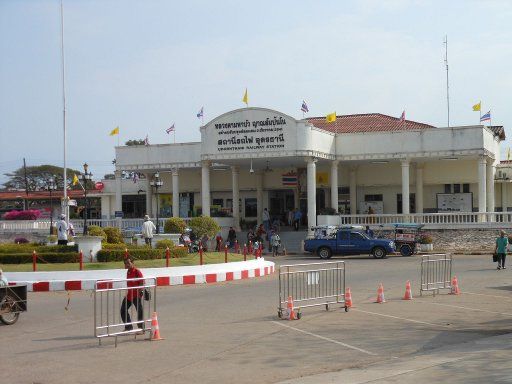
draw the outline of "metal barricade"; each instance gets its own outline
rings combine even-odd
[[[96,281],[95,285],[94,300],[94,327],[95,337],[98,338],[100,346],[102,338],[109,337],[115,337],[115,345],[117,348],[117,337],[131,334],[135,336],[148,334],[151,338],[151,329],[152,313],[156,311],[156,278],[137,278],[133,279],[122,279],[100,280]],[[139,299],[133,302],[128,309],[125,300],[130,293]],[[142,281],[143,284],[136,287],[127,287],[127,281]],[[137,302],[141,305],[142,317],[139,320]]]
[[[439,292],[440,289],[451,289],[452,287],[451,283],[452,275],[452,256],[448,254],[434,254],[430,255],[423,255],[421,261],[421,278],[420,295],[425,291],[432,291],[434,295]]]
[[[288,299],[290,295],[293,300],[293,310],[297,310],[298,319],[300,316],[300,308],[325,305],[327,311],[330,304],[341,304],[345,307],[345,311],[348,311],[345,301],[345,273],[346,269],[344,260],[343,261],[328,262],[304,264],[286,265],[279,266],[279,299],[278,316],[281,318],[285,309],[287,309]]]

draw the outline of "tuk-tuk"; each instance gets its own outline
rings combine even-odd
[[[402,256],[409,256],[413,255],[416,251],[416,246],[419,241],[421,235],[420,231],[424,226],[424,224],[406,223],[396,223],[389,225],[393,228],[394,234],[394,240],[397,251],[399,251]]]

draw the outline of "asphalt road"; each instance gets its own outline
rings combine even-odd
[[[499,383],[512,382],[512,295],[511,270],[497,271],[489,256],[456,256],[453,266],[464,294],[457,296],[444,294],[419,296],[419,257],[391,257],[385,260],[362,258],[345,258],[347,269],[347,285],[351,287],[355,307],[347,313],[336,308],[326,311],[322,308],[304,309],[302,320],[284,321],[277,318],[278,290],[277,275],[249,280],[194,286],[158,288],[158,315],[163,341],[151,342],[122,336],[116,349],[113,340],[104,340],[102,347],[94,337],[92,296],[90,292],[71,292],[70,306],[66,312],[67,293],[38,293],[29,295],[29,309],[14,326],[0,326],[0,366],[3,382],[30,383],[131,383],[136,382],[171,383],[323,383],[408,382]],[[277,263],[319,262],[317,258],[297,256],[277,259]],[[387,303],[375,304],[377,286],[381,281],[384,285]],[[412,282],[414,301],[401,301],[408,278]]]

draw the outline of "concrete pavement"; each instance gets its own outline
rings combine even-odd
[[[355,308],[347,313],[339,309],[325,310],[321,308],[304,309],[302,320],[290,322],[277,319],[277,275],[259,279],[203,285],[162,288],[158,289],[158,310],[161,334],[167,339],[160,342],[149,342],[123,336],[115,349],[113,341],[106,340],[101,347],[93,337],[92,296],[84,292],[72,293],[69,310],[64,310],[68,297],[66,293],[37,293],[29,295],[29,312],[23,314],[16,325],[0,327],[1,346],[7,345],[9,352],[0,361],[6,382],[37,383],[128,383],[133,382],[172,383],[273,383],[291,380],[298,383],[321,382],[417,382],[445,381],[445,373],[450,373],[450,382],[505,382],[512,366],[508,359],[512,319],[511,270],[496,271],[488,256],[457,256],[453,264],[464,295],[458,296],[443,295],[418,297],[419,259],[397,257],[381,260],[360,257],[346,258],[348,284],[352,289]],[[379,282],[384,282],[387,303],[381,305],[373,303]],[[278,258],[277,263],[318,262],[316,257],[298,257]],[[407,279],[412,281],[414,301],[401,301]]]

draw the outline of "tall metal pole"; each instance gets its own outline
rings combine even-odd
[[[64,44],[64,27],[63,4],[63,0],[61,0],[61,55],[62,77],[62,86],[63,108],[63,174],[63,193],[64,213],[66,217],[66,223],[70,224],[69,223],[69,209],[67,195],[67,173],[66,150],[67,141],[66,126],[66,107],[65,84],[65,67]]]
[[[450,113],[449,92],[449,76],[448,55],[448,45],[447,36],[446,34],[444,43],[445,45],[445,56],[446,76],[446,82],[447,102],[447,126],[450,127]]]
[[[25,182],[26,196],[28,200],[29,191],[28,180],[27,176],[26,163],[25,158],[23,158],[24,177]],[[25,198],[24,203],[24,208],[22,209],[26,210],[28,209],[27,205],[27,201]]]

